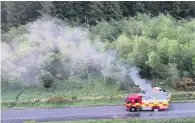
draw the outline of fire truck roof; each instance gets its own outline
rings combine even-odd
[[[141,93],[141,96],[145,99],[149,98],[152,99],[167,99],[168,97],[167,98],[167,93],[165,92],[156,92],[150,91],[146,93]]]

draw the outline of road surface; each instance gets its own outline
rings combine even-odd
[[[154,118],[152,119],[163,118],[174,118],[178,117],[195,116],[195,103],[171,103],[170,106],[169,110],[156,112],[150,111],[129,112],[125,110],[123,105],[102,106],[81,107],[74,107],[68,108],[70,107],[52,108],[35,108],[23,109],[19,109],[1,110],[2,115],[1,118],[1,122],[4,123],[20,123],[27,120],[46,121],[57,121],[78,120],[89,119],[118,118],[140,118],[147,119]]]

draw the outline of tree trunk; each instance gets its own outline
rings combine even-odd
[[[105,82],[105,73],[103,69],[103,76]]]
[[[88,81],[90,85],[91,83],[89,73],[88,66],[86,61],[84,61],[86,65],[86,68],[88,76]]]

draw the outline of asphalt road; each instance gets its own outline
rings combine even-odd
[[[170,106],[169,110],[156,112],[151,111],[147,111],[129,112],[124,109],[124,105],[101,106],[81,107],[74,107],[70,108],[65,107],[57,108],[37,108],[21,109],[1,110],[1,122],[4,123],[20,123],[27,120],[46,121],[56,121],[77,120],[90,119],[119,118],[141,118],[146,119],[171,118],[182,117],[191,116],[195,116],[195,103],[171,103]]]

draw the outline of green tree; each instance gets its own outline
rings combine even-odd
[[[134,41],[126,36],[124,35],[120,35],[122,36],[118,37],[116,44],[116,49],[120,56],[120,58],[125,58],[126,59],[129,53],[130,54],[132,52],[133,52]]]
[[[94,36],[98,36],[101,40],[103,42],[111,42],[115,41],[118,35],[119,35],[118,32],[118,31],[115,26],[105,21],[101,22],[100,22],[95,26],[91,28],[91,31]]]
[[[52,1],[40,1],[40,3],[42,7],[43,8],[39,11],[42,15],[47,14],[45,15],[55,16],[55,9],[54,5]]]
[[[192,74],[194,78],[195,76],[195,57],[193,57],[192,60]]]
[[[29,1],[27,2],[19,1],[21,2],[17,1],[7,1],[6,3],[5,1],[6,21],[8,27],[15,26],[19,26],[21,24],[26,24],[28,22],[33,21],[39,17],[40,15],[41,14],[37,11],[41,9],[41,5],[40,2]]]
[[[110,2],[103,2],[104,8],[103,10],[104,14],[104,19],[103,20],[109,21],[111,19],[120,20],[122,17],[122,11],[120,7],[119,2],[111,1],[113,2],[108,1]]]
[[[6,30],[7,26],[6,28],[7,21],[6,23],[6,13],[7,15],[6,10],[5,1],[2,1],[1,4],[1,29]]]
[[[159,55],[154,52],[150,52],[148,55],[148,61],[146,63],[148,64],[151,69],[152,74],[154,78],[162,79],[166,77],[167,75],[167,69],[166,71],[167,67],[166,65],[161,63],[161,59],[160,59]]]
[[[132,52],[128,55],[128,59],[137,65],[137,66],[141,67],[145,65],[145,63],[148,59],[147,55],[149,51],[149,40],[148,38],[143,36],[139,37],[138,36],[134,36],[133,40],[134,40],[133,52]]]
[[[168,66],[168,75],[169,73],[168,78],[171,83],[170,84],[174,85],[176,83],[180,82],[180,78],[179,71],[177,68],[177,64],[173,64],[169,63]]]
[[[144,2],[134,1],[123,1],[119,2],[121,8],[123,12],[123,16],[127,17],[134,16],[138,13],[140,13],[144,12],[145,8],[145,3]]]
[[[107,21],[113,18],[118,20],[122,18],[122,12],[120,6],[118,2],[92,2],[88,1],[76,2],[70,1],[72,2],[62,2],[56,1],[58,2],[53,2],[54,8],[54,12],[56,16],[64,20],[66,20],[70,22],[75,22],[81,24],[88,24],[93,25],[97,23],[99,21],[103,20]]]

